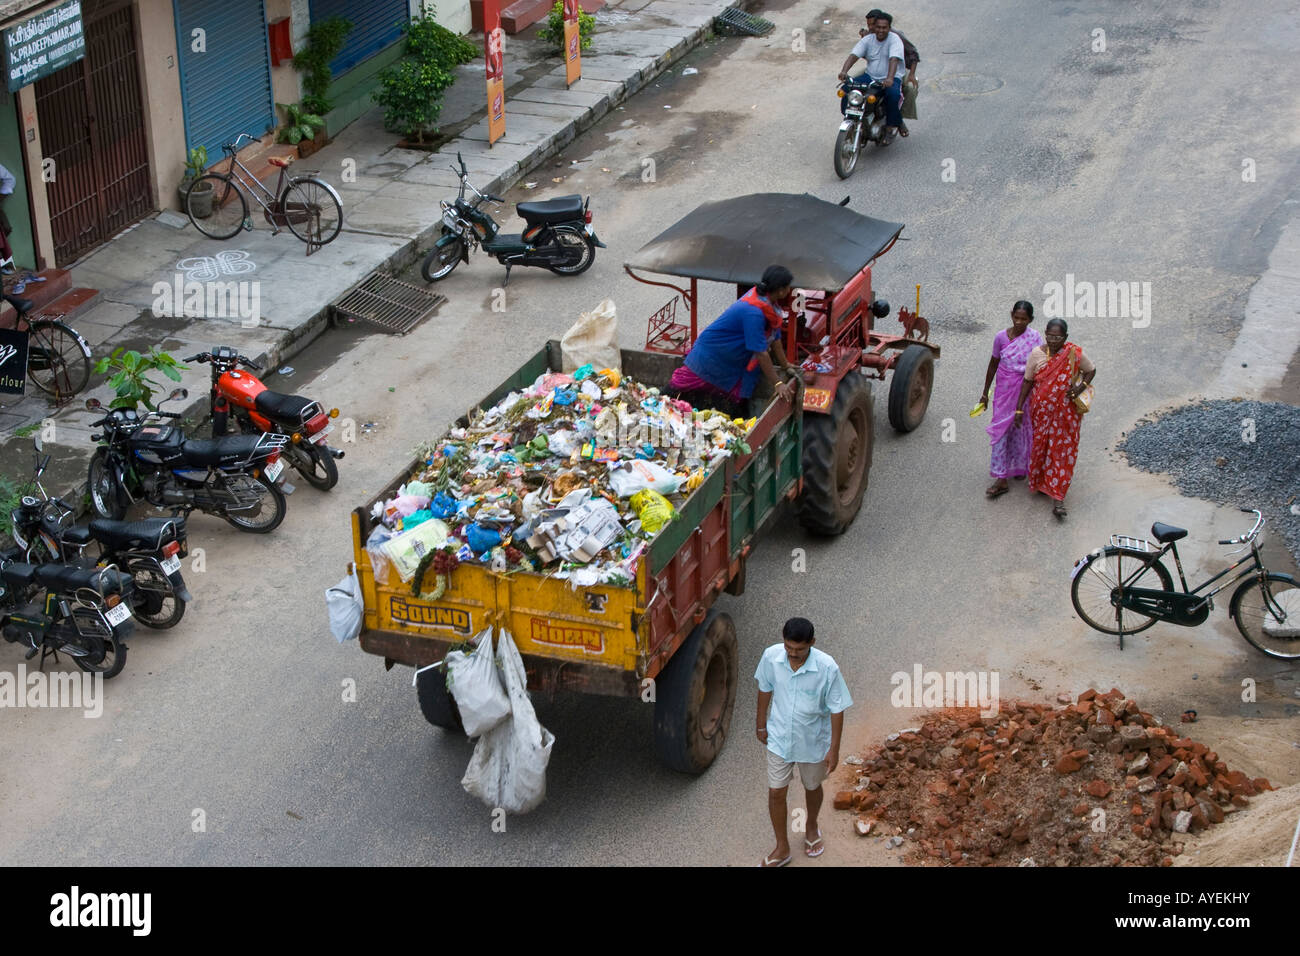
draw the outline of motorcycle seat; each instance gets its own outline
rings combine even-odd
[[[8,586],[17,589],[23,590],[31,586],[36,581],[36,566],[20,562],[12,562],[4,565],[0,570],[0,576]]]
[[[558,223],[584,218],[584,210],[582,197],[575,194],[542,201],[517,203],[518,214],[530,223]]]
[[[174,539],[177,533],[174,520],[167,518],[150,518],[130,522],[101,519],[92,520],[87,531],[94,535],[95,539],[114,549],[157,551],[166,543]]]
[[[122,575],[115,571],[104,572],[100,569],[90,569],[64,564],[43,564],[35,568],[35,578],[38,583],[50,590],[64,592],[85,588],[98,592],[102,582],[105,594],[122,590]]]
[[[182,447],[182,453],[186,462],[194,465],[215,466],[234,464],[248,460],[256,449],[261,436],[257,435],[223,436],[216,439],[186,439]]]
[[[303,421],[303,412],[315,402],[301,396],[284,394],[269,390],[264,390],[256,395],[255,404],[257,411],[272,420],[296,425]]]
[[[1162,523],[1157,521],[1152,525],[1151,532],[1158,542],[1163,544],[1172,542],[1184,538],[1188,533],[1186,529]]]
[[[62,541],[79,547],[89,544],[92,539],[92,533],[90,528],[84,525],[79,525],[66,529],[62,533]]]

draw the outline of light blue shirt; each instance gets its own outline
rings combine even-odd
[[[783,642],[765,649],[754,676],[761,692],[773,694],[767,717],[768,750],[787,762],[810,763],[825,760],[831,745],[831,715],[842,712],[854,703],[834,658],[812,647],[808,657],[798,671],[791,670]]]

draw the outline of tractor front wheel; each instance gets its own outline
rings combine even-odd
[[[857,515],[867,488],[873,448],[873,402],[870,383],[854,372],[840,381],[829,415],[805,414],[803,425],[803,490],[799,504],[799,521],[810,532],[825,535],[837,535],[845,531]]]
[[[927,410],[934,382],[934,360],[931,350],[921,345],[909,345],[903,351],[893,371],[888,400],[888,413],[891,426],[901,433],[911,432],[920,425]]]

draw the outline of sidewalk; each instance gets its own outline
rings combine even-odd
[[[534,28],[506,41],[506,136],[489,149],[482,59],[460,68],[456,84],[448,91],[439,126],[456,137],[434,153],[395,148],[400,136],[384,131],[378,106],[341,132],[329,145],[299,163],[299,168],[317,169],[339,192],[344,204],[344,230],[335,241],[306,258],[304,245],[286,230],[274,237],[255,207],[255,228],[223,243],[205,238],[174,210],[153,215],[88,255],[71,269],[72,284],[100,290],[98,303],[70,320],[91,345],[95,361],[120,346],[145,350],[156,343],[178,358],[218,344],[232,345],[270,370],[276,368],[327,329],[330,304],[373,270],[395,273],[410,264],[440,229],[440,202],[459,184],[450,167],[459,151],[477,188],[500,195],[705,39],[714,18],[731,4],[722,0],[615,0],[597,13],[593,47],[583,55],[582,79],[566,90],[564,61],[547,53]],[[15,431],[53,418],[56,438],[45,443],[55,458],[46,482],[50,494],[80,495],[93,446],[84,400],[92,395],[107,404],[113,396],[100,375],[72,404],[56,411],[32,386],[21,400],[6,404],[0,395],[0,458],[5,476],[22,478],[30,466],[30,438],[17,438]],[[255,327],[243,328],[240,318],[175,318],[154,316],[155,284],[173,287],[178,277],[252,282],[261,322]],[[205,415],[209,370],[197,365],[183,375],[191,398],[186,413],[196,421]],[[226,253],[227,274],[195,275],[193,270],[217,266],[219,253]],[[355,181],[344,181],[347,169],[355,170]]]

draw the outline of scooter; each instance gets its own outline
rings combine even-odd
[[[846,80],[840,87],[837,95],[845,100],[843,115],[835,143],[834,168],[840,179],[847,179],[853,173],[862,148],[870,141],[887,147],[897,135],[887,133],[884,84],[864,73],[861,77]]]
[[[577,275],[587,270],[594,261],[596,247],[607,248],[595,235],[589,201],[576,194],[543,201],[518,203],[517,210],[528,226],[521,234],[501,234],[499,225],[488,212],[480,208],[484,200],[499,204],[505,199],[481,192],[469,182],[463,158],[457,153],[460,169],[451,167],[461,181],[455,202],[442,201],[442,234],[422,263],[422,276],[428,283],[446,279],[461,261],[468,262],[471,246],[478,246],[506,266],[506,285],[513,265],[542,267],[560,275]],[[471,202],[466,197],[467,188],[477,197]]]
[[[337,483],[338,474],[335,460],[345,457],[345,452],[324,444],[326,437],[335,429],[331,421],[340,413],[336,407],[326,412],[319,403],[301,396],[270,391],[253,373],[238,370],[240,365],[260,371],[262,367],[229,346],[215,346],[212,350],[186,358],[185,362],[211,363],[211,398],[212,434],[215,439],[227,435],[229,417],[233,413],[237,425],[242,434],[282,433],[290,436],[290,442],[283,447],[282,455],[313,487],[328,491]]]

